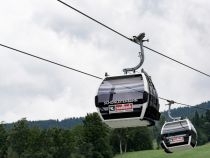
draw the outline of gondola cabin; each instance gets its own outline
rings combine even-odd
[[[161,145],[165,152],[170,153],[174,152],[178,150],[183,150],[190,149],[195,147],[197,143],[197,134],[196,130],[192,124],[189,119],[182,119],[184,120],[179,120],[170,122],[166,122],[163,126],[161,132]]]
[[[138,74],[127,75],[110,77],[106,77],[101,84],[98,90],[97,96],[95,98],[95,104],[98,110],[99,114],[101,118],[106,124],[112,128],[120,128],[142,126],[150,126],[155,124],[154,120],[159,120],[160,116],[159,109],[159,102],[157,93],[150,77],[143,70],[142,73]]]

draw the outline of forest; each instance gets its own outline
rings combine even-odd
[[[63,127],[61,122],[57,121],[57,126],[51,126],[49,124],[55,121],[50,120],[48,126],[44,126],[38,122],[39,123],[28,121],[24,118],[12,124],[4,124],[3,121],[0,125],[0,158],[72,158],[111,158],[115,155],[121,153],[144,150],[160,149],[160,131],[163,124],[167,118],[166,112],[163,112],[160,121],[156,123],[156,126],[152,127],[142,127],[118,129],[111,129],[103,123],[97,113],[86,114],[88,115],[84,118],[75,118],[70,120],[77,123],[68,128],[67,124]],[[187,112],[198,133],[198,145],[206,144],[210,139],[210,111],[200,111],[193,108],[194,114]],[[173,109],[174,114],[177,110],[181,113],[188,111],[184,108]],[[208,106],[210,102],[201,104],[203,106]],[[68,122],[66,119],[64,122]]]

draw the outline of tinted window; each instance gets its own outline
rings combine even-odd
[[[189,130],[189,125],[188,127],[187,121],[179,121],[177,122],[172,122],[165,125],[163,130],[163,134],[170,133],[178,132],[181,131],[185,131]]]
[[[138,75],[140,76],[127,76],[119,78],[108,78],[107,80],[103,81],[99,88],[98,95],[98,100],[99,102],[114,101],[119,101],[137,99],[141,99],[143,98],[144,86],[142,78],[142,76]]]

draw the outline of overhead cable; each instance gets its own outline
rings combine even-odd
[[[70,5],[60,0],[57,0],[57,1],[70,8],[79,13],[95,22],[108,29],[114,32],[124,38],[139,45],[139,44],[134,41],[133,39],[129,38],[118,31],[115,30],[99,21],[95,19],[81,11]],[[146,46],[142,46],[145,48],[159,55],[161,55],[161,56],[173,61],[174,62],[175,62],[190,69],[199,73],[208,77],[210,77],[210,75],[202,71],[195,68],[175,59],[164,54],[153,49]]]
[[[159,97],[159,99],[164,100],[168,102],[173,102],[171,103],[176,104],[189,107],[192,108],[200,109],[201,110],[210,110],[210,109],[206,108],[199,107],[197,106],[193,106],[188,104],[177,102],[173,100],[171,100],[161,97]]]
[[[8,49],[15,51],[13,52],[18,52],[25,55],[41,60],[47,62],[61,67],[66,68],[70,70],[75,71],[82,74],[98,79],[103,80],[103,78],[89,73],[82,71],[78,69],[67,66],[53,61],[42,57],[37,56],[27,52],[11,47],[0,43],[0,47],[1,46]],[[190,105],[177,102],[173,101],[173,102],[177,104],[186,106],[199,109],[206,110],[210,110],[210,109],[205,108],[197,107]],[[161,97],[159,97],[159,99],[167,101],[171,101],[171,100]]]
[[[58,63],[51,60],[49,60],[45,58],[40,57],[24,51],[22,51],[18,49],[16,49],[6,45],[0,43],[0,46],[7,48],[16,52],[17,52],[33,57],[46,62],[59,66],[69,69],[73,71],[74,71],[90,76],[98,79],[102,79],[102,78],[95,75],[93,75],[89,73],[87,73],[83,71],[81,71],[77,69],[71,67]]]

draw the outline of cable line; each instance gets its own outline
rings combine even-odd
[[[8,46],[0,43],[0,47],[1,46],[8,49],[15,51],[13,52],[18,52],[22,54],[27,55],[34,58],[50,63],[55,65],[60,66],[64,68],[66,68],[70,70],[75,71],[82,74],[98,79],[102,80],[104,79],[100,77],[89,73],[87,73],[83,71],[67,66],[53,61],[40,57],[24,51]],[[173,102],[177,104],[186,106],[199,109],[206,110],[210,110],[210,109],[205,108],[197,107],[190,105],[177,102],[174,101]],[[167,101],[172,101],[172,100],[167,99],[162,97],[158,97],[159,99]]]
[[[79,13],[95,22],[104,27],[114,32],[124,38],[139,45],[139,44],[134,41],[133,39],[129,38],[121,33],[115,30],[99,21],[93,18],[79,10],[64,2],[60,0],[57,0],[57,1],[70,8]],[[210,77],[210,75],[202,71],[195,68],[193,68],[193,67],[183,63],[184,62],[179,61],[168,56],[155,50],[150,48],[146,46],[142,46],[145,48],[151,51],[164,57],[177,63],[190,69],[199,73],[208,77]]]
[[[110,30],[123,37],[124,38],[125,38],[132,41],[133,40],[129,38],[115,30],[106,25],[101,22],[100,22],[97,20],[82,12],[75,8],[64,2],[60,0],[58,0],[59,2],[72,9],[81,14],[95,22]]]
[[[201,71],[190,66],[186,64],[184,64],[184,63],[172,58],[157,51],[146,46],[143,47],[158,54],[173,61],[188,68],[195,71],[208,77],[210,77],[210,75]]]
[[[187,104],[182,103],[171,100],[161,97],[159,97],[159,99],[164,100],[168,102],[170,102],[180,105],[189,107],[198,109],[203,110],[208,110],[206,111],[210,110],[210,109],[206,108],[198,107],[199,106],[194,106]]]
[[[91,73],[87,73],[83,71],[77,70],[79,69],[72,68],[68,66],[66,66],[62,64],[46,59],[32,54],[31,53],[27,53],[27,52],[16,49],[6,45],[0,43],[0,46],[4,47],[17,52],[33,57],[43,61],[45,61],[52,64],[66,68],[71,70],[74,71],[90,76],[98,79],[102,79],[102,78],[95,75],[89,74]]]

